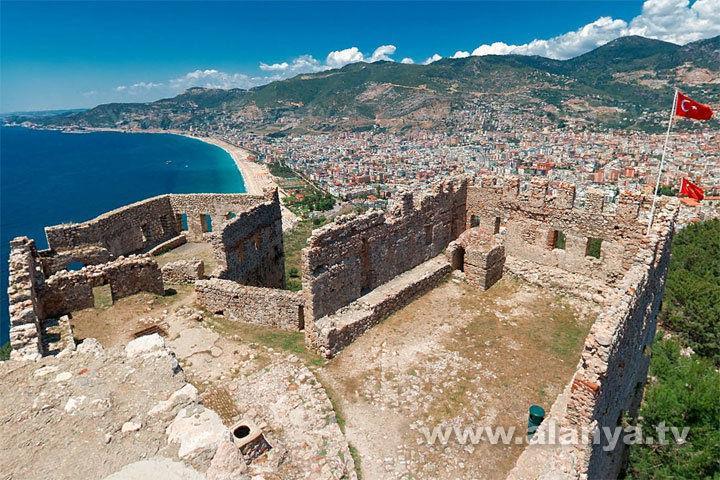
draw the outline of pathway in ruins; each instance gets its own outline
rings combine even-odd
[[[511,469],[523,446],[460,445],[454,438],[445,445],[428,446],[421,429],[440,425],[470,427],[499,425],[515,427],[524,439],[529,404],[538,403],[547,409],[569,380],[576,366],[582,342],[594,318],[588,306],[520,281],[506,278],[486,292],[480,292],[454,277],[366,333],[318,372],[319,377],[331,394],[351,445],[362,459],[362,469],[365,479],[438,478],[455,478],[461,471],[464,478],[501,478]]]

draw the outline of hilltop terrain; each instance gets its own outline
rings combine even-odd
[[[720,36],[682,46],[636,36],[617,39],[583,55],[563,61],[534,56],[508,55],[443,59],[427,65],[411,65],[391,62],[355,63],[339,69],[301,75],[248,90],[192,88],[175,97],[148,103],[117,103],[101,105],[87,111],[36,119],[36,123],[61,126],[185,129],[219,125],[229,128],[257,129],[265,133],[283,134],[295,132],[377,128],[401,131],[411,128],[441,128],[447,125],[449,115],[466,110],[484,110],[493,115],[512,115],[520,112],[548,120],[560,127],[570,124],[595,128],[627,128],[653,131],[664,123],[674,85],[710,104],[720,102]]]

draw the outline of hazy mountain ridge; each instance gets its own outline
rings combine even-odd
[[[634,36],[620,38],[583,55],[563,61],[534,56],[509,55],[443,59],[428,65],[411,65],[391,62],[355,63],[336,70],[301,75],[248,90],[191,89],[175,97],[144,104],[120,103],[102,105],[86,111],[41,119],[36,123],[96,127],[177,128],[200,127],[219,123],[234,127],[253,127],[272,124],[282,117],[298,119],[310,128],[343,128],[374,125],[387,126],[434,126],[450,111],[471,107],[479,102],[503,107],[508,105],[551,117],[559,123],[571,120],[603,127],[657,128],[675,84],[706,102],[717,104],[720,99],[720,36],[680,46],[671,43]]]

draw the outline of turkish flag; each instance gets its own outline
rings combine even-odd
[[[684,178],[681,181],[681,185],[680,194],[694,199],[698,201],[703,200],[704,196],[704,190],[698,186],[688,180]]]
[[[713,113],[712,109],[708,106],[695,101],[689,97],[678,91],[675,109],[675,114],[678,116],[700,120],[708,120],[712,117]]]

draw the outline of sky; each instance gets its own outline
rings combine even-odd
[[[327,70],[353,62],[385,60],[413,63],[426,63],[449,57],[515,53],[563,59],[574,57],[621,36],[636,34],[680,44],[720,35],[720,0],[571,1],[381,2],[169,2],[21,2],[2,0],[0,4],[0,112],[92,107],[100,103],[149,101],[174,96],[190,87],[248,88],[302,73]]]

